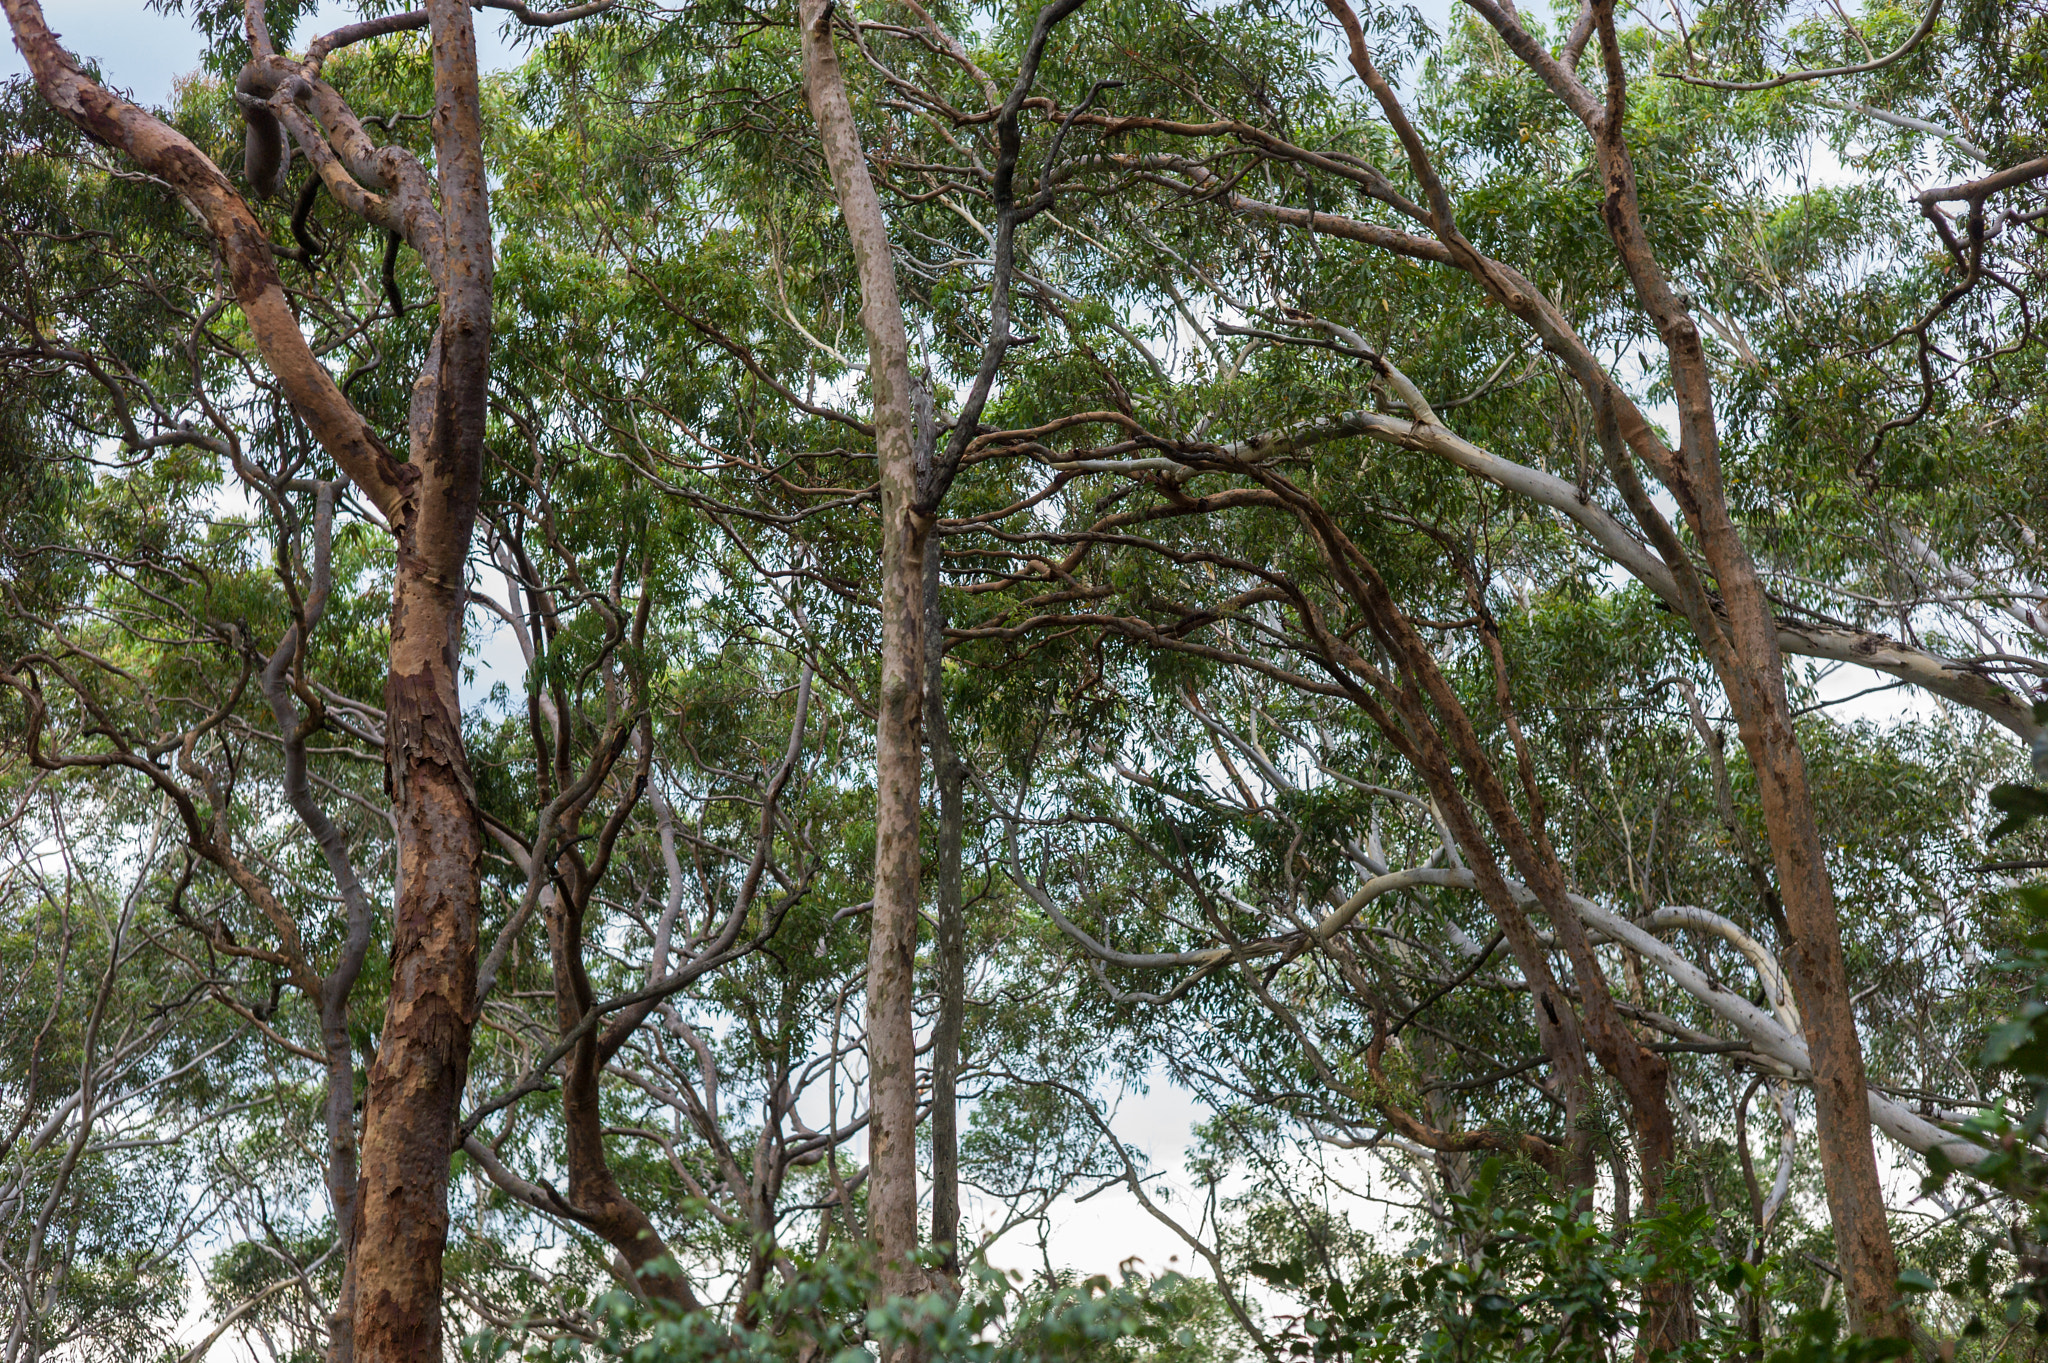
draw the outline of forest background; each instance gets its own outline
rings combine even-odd
[[[2038,817],[2048,811],[2040,538],[2041,13],[2025,4],[1456,8],[1055,0],[1041,8],[432,4],[419,11],[193,4],[106,39],[29,0],[5,3],[22,64],[6,93],[0,365],[9,973],[0,1216],[14,1358],[563,1356],[1212,1357],[2021,1357],[2037,1349],[2048,1072]],[[172,83],[144,34],[190,28],[197,75]]]

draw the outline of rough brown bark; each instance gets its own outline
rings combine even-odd
[[[440,319],[431,364],[416,385],[411,467],[418,471],[401,518],[393,522],[398,542],[386,694],[386,763],[398,834],[390,997],[364,1108],[361,1187],[353,1236],[356,1363],[437,1363],[441,1356],[441,1259],[448,1226],[446,1180],[474,1019],[479,909],[480,827],[462,738],[457,669],[466,603],[466,562],[479,498],[490,339],[492,262],[474,36],[469,8],[459,0],[430,0],[435,94],[432,124],[441,201]]]
[[[46,101],[86,132],[125,153],[176,191],[214,236],[258,352],[313,435],[386,518],[397,541],[386,702],[387,773],[397,829],[399,890],[393,916],[392,994],[365,1102],[359,1177],[352,1197],[337,1190],[336,1209],[349,1212],[350,1266],[334,1328],[344,1332],[353,1307],[353,1356],[362,1363],[441,1358],[440,1258],[447,1227],[445,1183],[473,1016],[479,845],[474,795],[462,745],[456,668],[466,599],[465,564],[478,499],[490,331],[491,254],[473,31],[461,0],[436,0],[430,7],[435,77],[434,134],[442,204],[435,253],[442,319],[427,373],[421,375],[410,462],[399,464],[312,354],[283,293],[268,237],[223,172],[180,133],[83,76],[46,26],[36,0],[5,0],[9,22]],[[273,60],[257,5],[248,19],[259,59]],[[343,1030],[338,1002],[322,999],[323,1029]]]
[[[858,267],[876,436],[882,525],[881,672],[877,711],[876,850],[866,993],[870,1112],[869,1145],[870,1235],[881,1264],[884,1296],[915,1294],[924,1285],[911,1257],[917,1245],[916,1129],[917,1125],[914,1013],[922,762],[920,723],[923,663],[923,560],[931,519],[919,513],[908,348],[885,219],[870,175],[831,36],[831,0],[802,0],[799,17],[806,93]]]

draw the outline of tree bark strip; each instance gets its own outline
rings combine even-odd
[[[882,1268],[881,1289],[885,1296],[913,1295],[923,1284],[911,1257],[917,1245],[917,1088],[914,1023],[914,962],[920,899],[919,878],[922,753],[924,555],[931,519],[919,513],[908,346],[885,219],[872,181],[832,39],[830,0],[802,0],[799,17],[806,93],[858,267],[879,469],[882,528],[881,667],[876,756],[876,860],[870,926],[866,1002],[871,1121],[869,1135],[870,1234]]]
[[[444,221],[436,357],[415,387],[415,410],[430,419],[414,422],[411,465],[419,474],[399,524],[386,702],[387,775],[398,829],[398,895],[394,908],[390,998],[365,1102],[361,1185],[354,1231],[356,1363],[438,1363],[442,1356],[441,1260],[448,1230],[447,1174],[475,1016],[481,845],[474,786],[462,741],[458,664],[467,598],[467,559],[479,500],[488,381],[493,266],[474,35],[469,7],[460,0],[430,0],[435,97],[432,126]]]
[[[932,1242],[941,1250],[949,1272],[958,1274],[960,1225],[959,1180],[958,1079],[965,1008],[966,928],[963,907],[962,862],[965,768],[957,750],[944,698],[945,608],[941,595],[939,546],[930,545],[925,562],[926,614],[925,727],[938,798],[936,918],[934,970],[938,1007],[931,1045],[931,1120]]]

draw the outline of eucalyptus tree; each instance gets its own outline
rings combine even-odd
[[[330,1330],[335,1357],[431,1357],[439,1355],[447,1162],[475,1019],[481,846],[474,780],[465,757],[458,680],[472,532],[481,489],[491,334],[492,232],[473,21],[468,5],[450,4],[369,19],[315,39],[298,58],[279,51],[259,0],[242,15],[246,49],[234,96],[245,122],[244,191],[185,132],[106,88],[62,48],[34,0],[7,7],[14,36],[50,108],[142,171],[193,214],[224,273],[218,285],[179,289],[195,315],[184,382],[174,397],[87,337],[65,336],[35,312],[17,314],[24,357],[79,373],[99,389],[86,429],[104,419],[133,459],[189,448],[215,452],[282,529],[276,560],[288,618],[261,642],[225,621],[205,630],[241,673],[222,705],[162,732],[101,712],[85,742],[46,732],[50,715],[38,671],[62,676],[89,710],[92,682],[124,674],[46,620],[55,647],[14,661],[6,676],[25,708],[30,756],[41,767],[121,768],[154,785],[179,809],[189,846],[262,911],[275,945],[245,945],[214,929],[215,949],[276,965],[320,1011],[329,1108],[328,1194],[352,1252]],[[307,676],[306,659],[330,595],[335,508],[352,488],[365,521],[390,538],[391,611],[382,707],[349,698],[337,707],[375,720],[391,799],[392,984],[368,1077],[358,1161],[347,1009],[368,950],[374,912],[348,845],[308,776],[307,741],[324,727],[350,730]],[[435,323],[402,417],[355,403],[308,339],[277,266],[280,253],[251,200],[284,189],[293,146],[310,162],[319,186],[353,218],[417,252],[433,289]],[[231,820],[237,757],[218,735],[252,678],[269,706],[283,754],[282,795],[318,846],[347,913],[348,929],[328,971],[316,969],[279,885],[252,864]],[[322,68],[336,52],[385,34],[429,30],[432,173],[401,139],[379,144]],[[254,458],[209,388],[240,380],[255,388],[320,449],[287,439]],[[292,217],[302,266],[318,251],[300,211]],[[398,459],[381,430],[403,429],[409,456]],[[119,162],[87,172],[101,179],[131,173]],[[235,339],[214,341],[230,308]],[[321,344],[363,335],[345,328]]]
[[[861,314],[873,407],[882,537],[881,588],[881,674],[878,694],[876,760],[876,872],[870,912],[870,947],[866,994],[871,1116],[869,1129],[872,1239],[884,1263],[883,1288],[892,1295],[907,1296],[916,1286],[917,1203],[914,977],[919,899],[918,833],[922,756],[918,740],[923,684],[924,558],[936,488],[929,444],[920,470],[908,343],[885,220],[867,167],[832,39],[833,4],[799,5],[797,20],[803,46],[804,85],[861,278]]]
[[[1322,676],[1288,670],[1288,685],[1351,698],[1397,748],[1407,744],[1537,992],[1558,996],[1546,950],[1484,844],[1496,841],[1564,946],[1587,1013],[1540,1009],[1560,1090],[1585,1092],[1587,1044],[1631,1097],[1647,1172],[1672,1154],[1663,1066],[1624,1027],[1577,920],[1515,722],[1512,681],[1489,644],[1492,583],[1446,552],[1450,575],[1397,576],[1384,555],[1440,552],[1434,541],[1396,549],[1402,512],[1339,478],[1338,442],[1364,437],[1493,484],[1517,500],[1489,513],[1516,529],[1562,520],[1552,565],[1595,559],[1624,570],[1684,621],[1731,704],[1764,815],[1759,910],[1778,924],[1804,1039],[1752,1011],[1730,1021],[1818,1086],[1821,1145],[1853,1319],[1866,1330],[1897,1332],[1892,1259],[1828,860],[1785,681],[1785,652],[1873,666],[2035,739],[2024,648],[1943,652],[1920,642],[1930,604],[1997,639],[1971,601],[1826,589],[1844,570],[1887,576],[1919,535],[1908,507],[1851,491],[1885,435],[1807,447],[1805,502],[1784,501],[1769,462],[1789,430],[1812,431],[1821,375],[1856,370],[1864,384],[1891,385],[1883,354],[1926,339],[1911,326],[2008,330],[1976,353],[2023,368],[2038,361],[2020,309],[1956,310],[1908,255],[1863,290],[1872,324],[1848,344],[1814,340],[1801,300],[1853,280],[1878,234],[1851,216],[1824,217],[1830,194],[1785,194],[1756,162],[1759,147],[1790,161],[1866,115],[1822,123],[1814,106],[1715,122],[1686,81],[1656,73],[1677,52],[1594,5],[1546,41],[1515,11],[1481,3],[1436,72],[1419,119],[1380,71],[1373,48],[1399,36],[1385,15],[1374,37],[1345,5],[1328,6],[1330,47],[1305,16],[1240,9],[1193,16],[1104,8],[1065,22],[1028,97],[1007,101],[953,17],[922,12],[854,23],[883,126],[870,161],[891,191],[903,274],[931,281],[928,354],[949,354],[962,384],[1010,347],[1003,302],[1013,253],[1039,329],[1067,339],[1008,369],[989,429],[955,426],[969,483],[988,490],[987,514],[940,521],[940,536],[985,534],[1015,565],[976,584],[1025,593],[1011,613],[958,633],[994,641],[1080,627],[1271,674],[1280,664],[1197,636],[1259,630]],[[1504,745],[1488,750],[1419,617],[1463,599],[1491,656]],[[1045,132],[1040,194],[1070,206],[1021,242],[975,218],[977,204],[1007,225],[1012,119],[1026,110]],[[2000,541],[1967,531],[2005,580],[1991,583],[1929,547],[1921,567],[1961,573],[2027,637],[2030,531]],[[1223,514],[1256,524],[1228,554],[1131,536],[1133,524]],[[1184,607],[1126,567],[1131,549],[1217,578]],[[1674,442],[1619,365],[1652,356],[1677,407]],[[1152,333],[1201,347],[1177,374],[1118,316],[1179,320]],[[1879,1120],[1918,1148],[1948,1146],[1951,1138],[1879,1103]],[[1792,504],[1839,513],[1817,541],[1777,529]],[[1325,585],[1312,594],[1270,557],[1276,541],[1299,550]],[[2025,162],[1960,194],[1974,204],[2030,183]],[[2022,393],[1971,393],[2002,421],[2036,419]],[[1354,105],[1329,85],[1325,53],[1343,59],[1370,97]],[[1101,478],[1125,478],[1114,514],[1081,511]],[[1005,31],[1035,63],[1048,10]],[[1909,613],[1899,638],[1870,627],[1886,608]],[[1351,379],[1300,357],[1307,350],[1356,366]],[[1048,533],[1043,510],[1057,505],[1078,519]],[[1109,444],[1076,444],[1089,427],[1116,431]],[[1971,35],[1947,32],[1942,50],[1967,54]],[[1333,213],[1331,194],[1360,197],[1364,208]],[[1774,230],[1793,254],[1767,262]],[[1416,356],[1392,358],[1402,327]],[[1672,502],[1644,490],[1644,467]],[[1965,392],[1968,365],[1943,380]]]
[[[858,945],[873,898],[845,860],[872,846],[872,747],[847,731],[873,704],[860,659],[873,554],[860,528],[813,546],[745,534],[770,510],[726,463],[696,468],[648,431],[650,411],[737,452],[775,431],[678,342],[676,320],[727,306],[689,240],[673,274],[644,254],[617,287],[570,288],[614,227],[564,209],[589,158],[588,125],[528,118],[511,83],[489,92],[501,249],[488,436],[479,453],[475,541],[464,550],[462,598],[522,680],[464,716],[463,750],[479,819],[477,1027],[454,1129],[453,1234],[443,1285],[448,1309],[483,1323],[591,1332],[587,1293],[609,1273],[635,1291],[744,1320],[753,1293],[803,1251],[868,1237],[870,1176],[849,1150],[872,1121]],[[234,1244],[211,1277],[223,1326],[346,1352],[357,1101],[392,1040],[373,1020],[393,982],[376,899],[404,884],[384,763],[394,711],[380,700],[380,596],[391,580],[379,515],[334,471],[208,277],[215,247],[149,180],[112,177],[91,146],[31,107],[7,202],[18,225],[7,376],[39,436],[28,470],[73,481],[9,527],[11,675],[19,681],[21,752],[48,765],[116,765],[189,799],[209,840],[172,899],[164,951],[211,975],[204,1001],[253,1029],[276,1071],[316,1064],[329,1218],[300,1205],[214,1223]],[[434,320],[409,259],[306,173],[266,215],[311,346],[358,409],[392,422],[415,410],[406,357],[432,356]],[[420,124],[404,112],[432,82],[425,51],[392,19],[323,50],[322,78],[417,155]],[[967,1140],[967,1167],[1017,1224],[1031,1222],[1098,1156],[1092,1126],[1028,1152]],[[249,136],[226,89],[200,81],[187,90],[175,124],[218,159]],[[964,1078],[1091,1070],[1084,1038],[1031,1056],[970,1054]],[[1012,1032],[1064,1037],[1045,998]],[[282,1192],[294,1179],[270,1165],[249,1186]],[[301,1134],[289,1123],[270,1132],[278,1159]],[[530,1259],[537,1244],[571,1250],[545,1268]]]
[[[931,1240],[971,1262],[959,1186],[994,1196],[998,1231],[1042,1220],[1070,1188],[1111,1181],[1184,1233],[1251,1340],[1268,1340],[1242,1274],[1298,1251],[1327,1284],[1386,1269],[1295,1176],[1329,1151],[1379,1151],[1446,1253],[1482,1249],[1456,1209],[1481,1186],[1672,1227],[1696,1198],[1731,1214],[1720,1252],[1758,1272],[1800,1224],[1799,1091],[1813,1089],[1838,1263],[1860,1329],[1902,1329],[1869,1119],[1910,1150],[1977,1164],[1956,1112],[2007,1100],[1961,1057],[1998,997],[1979,969],[2014,925],[1957,878],[1983,854],[1973,805],[2010,763],[1992,727],[2038,742],[2038,378],[2027,42],[1978,14],[1791,17],[1746,6],[1618,19],[1610,7],[1540,18],[1478,0],[1438,45],[1394,11],[1062,2],[1020,13],[888,5],[512,15],[569,24],[521,74],[473,93],[456,8],[370,18],[284,59],[250,20],[169,124],[105,94],[47,41],[38,73],[61,113],[172,167],[209,219],[33,111],[9,160],[8,382],[40,482],[7,490],[8,663],[22,749],[44,764],[118,768],[173,804],[195,859],[166,910],[211,1006],[279,1069],[316,1074],[331,1236],[251,1233],[220,1289],[331,1311],[327,1347],[384,1349],[361,1304],[380,1164],[410,1132],[408,1196],[453,1209],[448,1308],[494,1326],[600,1337],[587,1297],[609,1277],[739,1340],[812,1254],[861,1239],[880,1251],[883,1297],[917,1290],[918,1127],[931,1120]],[[1162,1204],[1088,1086],[1162,1062],[1212,1102],[1207,1219]],[[1947,705],[1942,723],[1881,736],[1832,723],[1801,658],[1872,668]],[[1785,1314],[1688,1286],[1682,1254],[1644,1280],[1646,1341],[1697,1350]],[[470,610],[522,680],[463,717],[454,690]],[[413,1279],[381,1319],[428,1320],[443,1293]],[[1862,180],[1814,189],[1799,177],[1826,145]],[[929,885],[936,932],[921,985],[917,925]],[[1766,1101],[1782,1140],[1751,1168]],[[357,1061],[371,1079],[356,1173]],[[372,442],[403,428],[416,442],[402,464]],[[1973,1235],[2005,1203],[1952,1209]]]

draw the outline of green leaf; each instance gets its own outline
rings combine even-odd
[[[2005,1065],[2033,1036],[2034,1019],[2023,1017],[2006,1022],[1994,1029],[1987,1037],[1979,1057],[1980,1063],[1989,1066]]]
[[[2014,783],[2003,783],[1994,787],[1989,795],[1989,803],[2006,817],[1988,833],[1987,841],[1995,842],[2013,832],[2023,829],[2036,818],[2048,817],[2048,792],[2033,786]]]
[[[1902,1293],[1925,1294],[1935,1292],[1939,1286],[1932,1277],[1918,1269],[1907,1269],[1900,1272],[1897,1279],[1897,1286]]]

